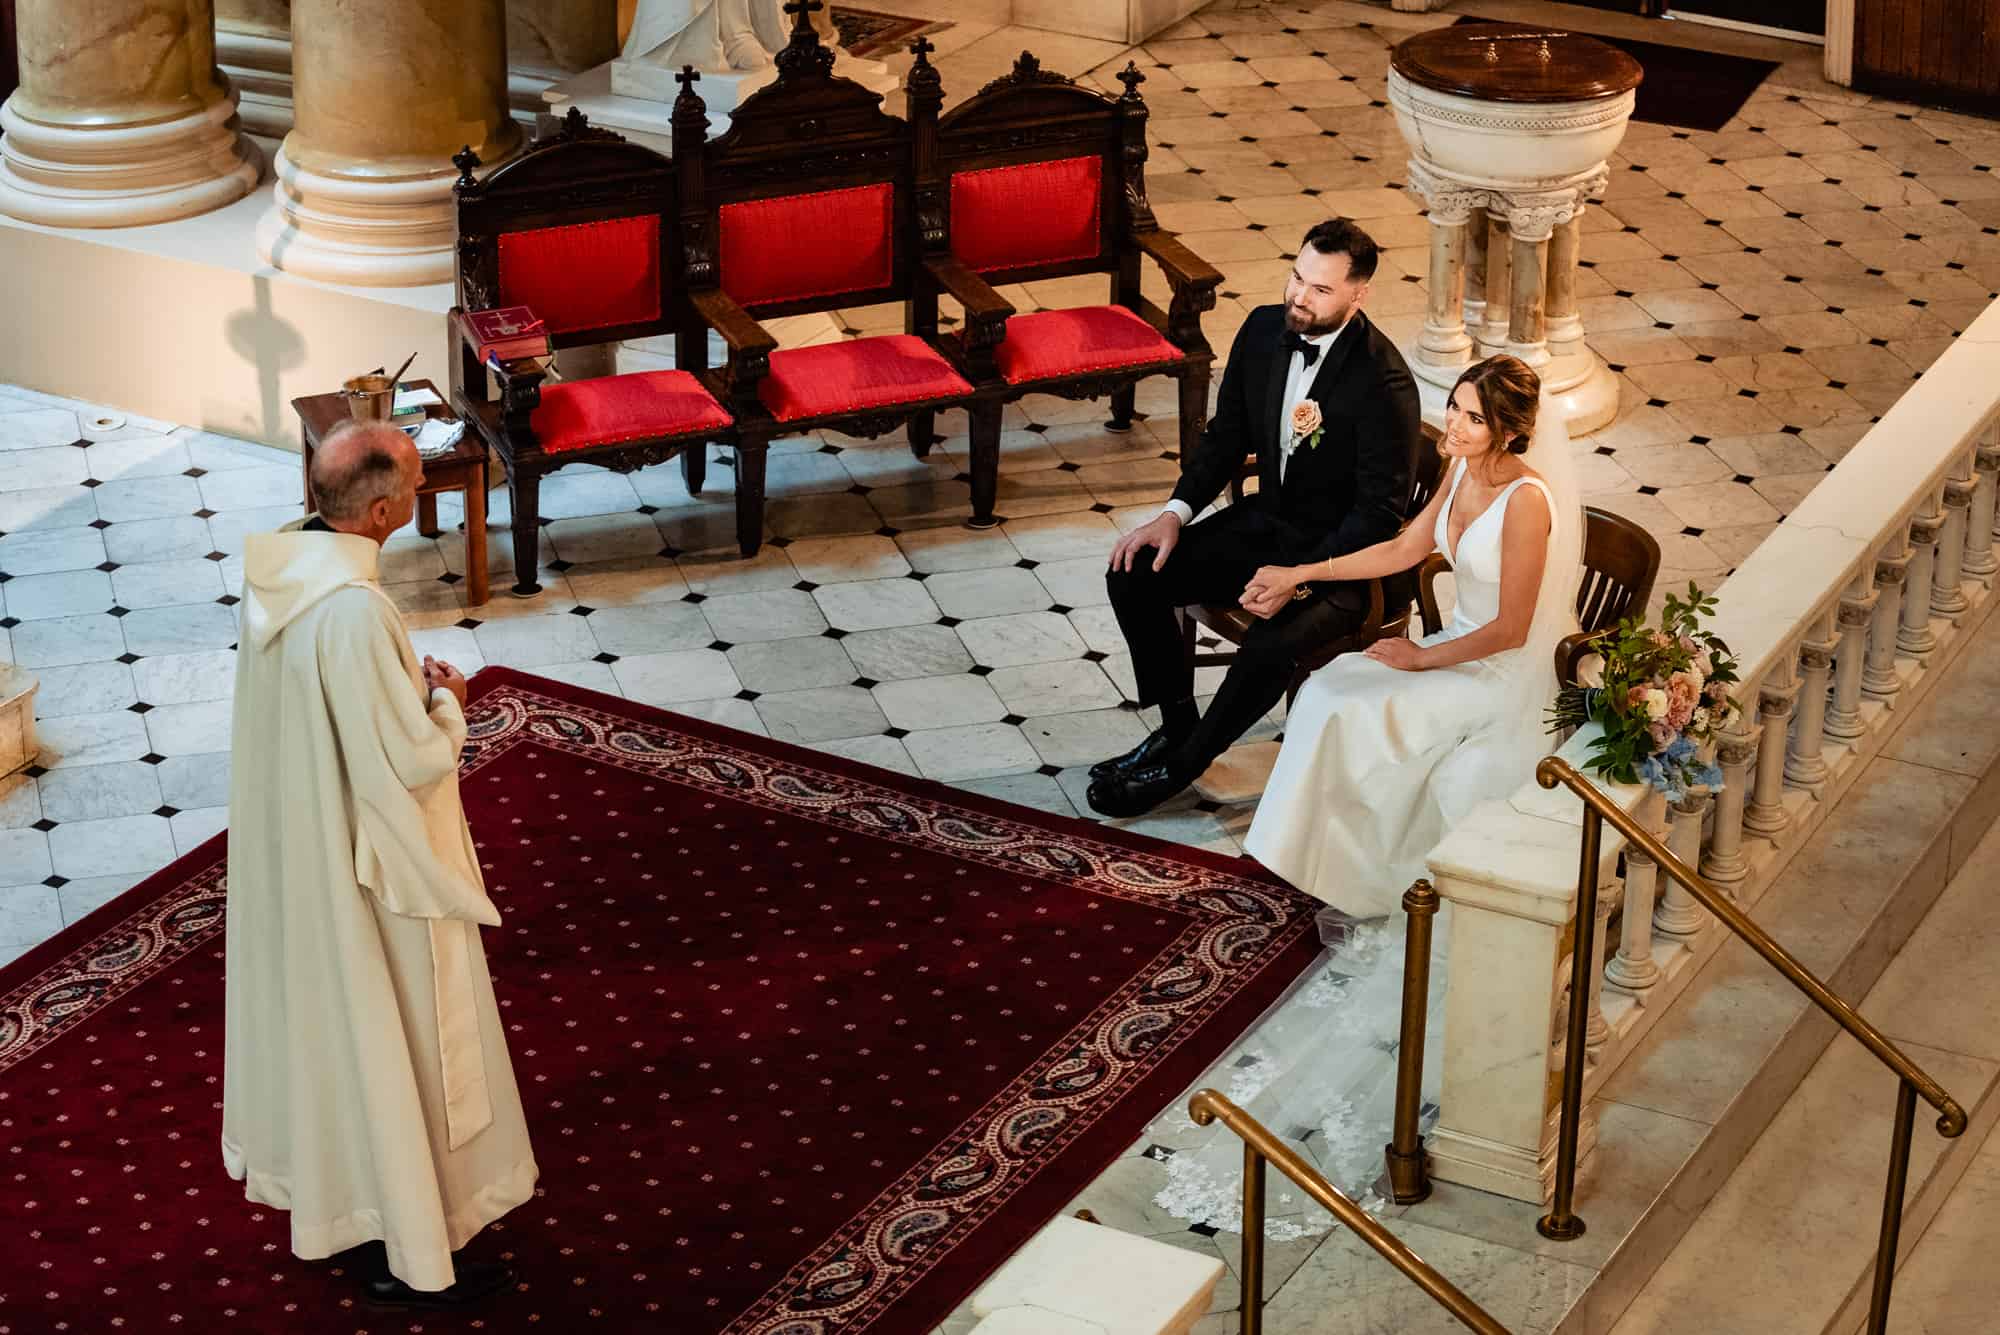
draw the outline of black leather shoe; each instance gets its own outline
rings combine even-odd
[[[1165,728],[1155,730],[1128,752],[1093,765],[1088,772],[1093,781],[1127,777],[1135,771],[1160,763],[1183,740],[1169,736]]]
[[[443,1291],[415,1290],[392,1275],[377,1275],[362,1280],[362,1300],[369,1306],[383,1309],[445,1311],[465,1308],[516,1286],[519,1277],[513,1266],[504,1262],[481,1262],[455,1265],[456,1283]]]
[[[1122,777],[1115,776],[1090,783],[1086,795],[1088,803],[1094,811],[1108,818],[1129,818],[1145,814],[1185,789],[1193,781],[1163,763],[1140,768]]]

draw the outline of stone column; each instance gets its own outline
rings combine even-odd
[[[1932,608],[1933,574],[1944,516],[1940,507],[1932,512],[1913,516],[1910,527],[1910,557],[1901,609],[1901,622],[1897,643],[1901,651],[1924,661],[1936,647],[1936,637],[1929,624]]]
[[[1513,249],[1508,215],[1500,206],[1487,210],[1488,228],[1484,290],[1486,295],[1483,325],[1476,333],[1478,342],[1477,353],[1481,358],[1505,351],[1510,325],[1508,301],[1513,290],[1512,265]]]
[[[1941,529],[1933,564],[1932,611],[1941,616],[1955,618],[1967,611],[1969,603],[1961,587],[1963,560],[1967,543],[1970,507],[1976,490],[1969,458],[1965,463],[1963,474],[1948,479],[1944,493],[1944,524]]]
[[[1509,195],[1505,197],[1512,245],[1510,309],[1507,318],[1506,351],[1532,367],[1542,368],[1552,359],[1547,345],[1545,281],[1550,261],[1550,239],[1555,229],[1575,216],[1576,197],[1566,192],[1559,194]]]
[[[1853,742],[1866,732],[1860,708],[1870,627],[1873,621],[1877,597],[1873,588],[1873,562],[1869,562],[1857,578],[1858,589],[1842,600],[1838,610],[1839,642],[1836,650],[1832,693],[1825,718],[1825,734],[1836,741]]]
[[[1901,690],[1901,681],[1896,669],[1904,585],[1911,557],[1899,537],[1892,545],[1895,554],[1879,558],[1875,564],[1876,603],[1870,626],[1863,675],[1863,692],[1873,699],[1889,701]]]
[[[239,111],[246,131],[280,139],[293,125],[291,33],[291,0],[216,0],[217,62],[239,93]]]
[[[335,283],[398,286],[451,281],[455,230],[452,154],[468,143],[490,168],[518,149],[522,131],[506,114],[507,78],[502,0],[295,0],[294,20],[295,125],[277,156],[276,203],[257,229],[259,253],[276,268]]]
[[[1996,559],[1993,539],[1996,505],[1996,473],[2000,471],[2000,446],[1982,445],[1977,450],[1974,463],[1975,488],[1971,500],[1962,569],[1965,574],[1982,578],[2000,572],[2000,559]]]
[[[1486,207],[1482,204],[1469,212],[1465,229],[1463,268],[1464,272],[1463,319],[1469,335],[1476,338],[1485,321],[1486,300],[1487,248],[1490,225]]]
[[[1815,792],[1828,776],[1829,770],[1823,751],[1830,670],[1837,642],[1829,635],[1830,627],[1821,625],[1814,628],[1815,638],[1800,645],[1800,686],[1796,701],[1790,747],[1783,778],[1795,786]]]
[[[1708,922],[1708,914],[1685,886],[1671,877],[1663,877],[1664,883],[1659,894],[1653,924],[1658,933],[1690,944]],[[1671,805],[1671,827],[1667,842],[1670,851],[1686,865],[1693,868],[1699,868],[1702,823],[1711,798],[1704,793],[1690,795]]]
[[[1580,256],[1583,207],[1581,200],[1569,219],[1555,226],[1547,251],[1545,289],[1546,338],[1552,357],[1580,351],[1584,333],[1576,291],[1576,273]]]
[[[506,46],[509,69],[509,101],[516,116],[530,121],[549,106],[544,95],[551,85],[569,76],[604,64],[618,55],[618,0],[506,0]]]
[[[1746,786],[1749,765],[1756,753],[1757,741],[1753,734],[1730,733],[1717,738],[1717,758],[1724,777],[1723,789],[1716,795],[1713,834],[1700,869],[1708,880],[1735,896],[1735,886],[1747,878],[1749,868],[1742,842],[1747,793]]]
[[[23,0],[16,11],[20,83],[0,111],[0,211],[34,223],[67,227],[114,227],[156,223],[207,212],[240,199],[254,187],[262,164],[254,147],[241,135],[234,93],[215,67],[215,24],[212,0]]]
[[[1758,696],[1760,728],[1756,766],[1752,790],[1746,807],[1743,824],[1751,832],[1775,839],[1791,822],[1783,802],[1783,792],[1789,724],[1795,690],[1787,677],[1783,683],[1767,683]]]
[[[1467,331],[1464,300],[1468,225],[1476,215],[1483,224],[1486,193],[1457,187],[1425,170],[1414,161],[1410,163],[1411,187],[1427,204],[1430,226],[1428,301],[1424,329],[1418,343],[1417,356],[1445,377],[1455,377],[1469,361],[1473,340]]]

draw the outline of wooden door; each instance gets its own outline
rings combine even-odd
[[[1853,75],[1856,90],[1927,104],[1949,106],[1986,115],[2000,114],[2000,10],[1989,0],[1856,0]]]

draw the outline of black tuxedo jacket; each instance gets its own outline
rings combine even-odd
[[[1418,393],[1405,360],[1395,345],[1358,310],[1308,373],[1313,376],[1309,393],[1322,409],[1324,433],[1316,447],[1297,446],[1280,485],[1280,420],[1289,362],[1282,305],[1257,307],[1241,326],[1225,366],[1216,410],[1193,457],[1185,461],[1174,495],[1198,515],[1220,495],[1251,452],[1259,459],[1259,492],[1244,501],[1264,508],[1276,519],[1284,563],[1305,564],[1358,550],[1394,537],[1407,518],[1418,453],[1424,447]]]

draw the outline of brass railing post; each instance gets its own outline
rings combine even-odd
[[[1432,1191],[1419,1129],[1434,918],[1439,909],[1439,897],[1427,879],[1418,879],[1401,898],[1407,920],[1403,992],[1392,1141],[1384,1148],[1391,1201],[1409,1205],[1427,1199]]]
[[[1256,1147],[1246,1140],[1244,1149],[1241,1287],[1242,1291],[1240,1335],[1261,1335],[1263,1306],[1265,1183],[1265,1160]]]
[[[1918,1090],[1907,1080],[1900,1080],[1892,1138],[1892,1149],[1886,1186],[1866,1335],[1885,1335],[1898,1248]]]
[[[1592,989],[1598,872],[1602,825],[1598,811],[1586,804],[1583,820],[1582,846],[1574,922],[1569,1007],[1560,1109],[1553,1206],[1536,1224],[1539,1233],[1553,1240],[1571,1240],[1585,1233],[1585,1224],[1572,1211],[1581,1120],[1589,1005]]]

